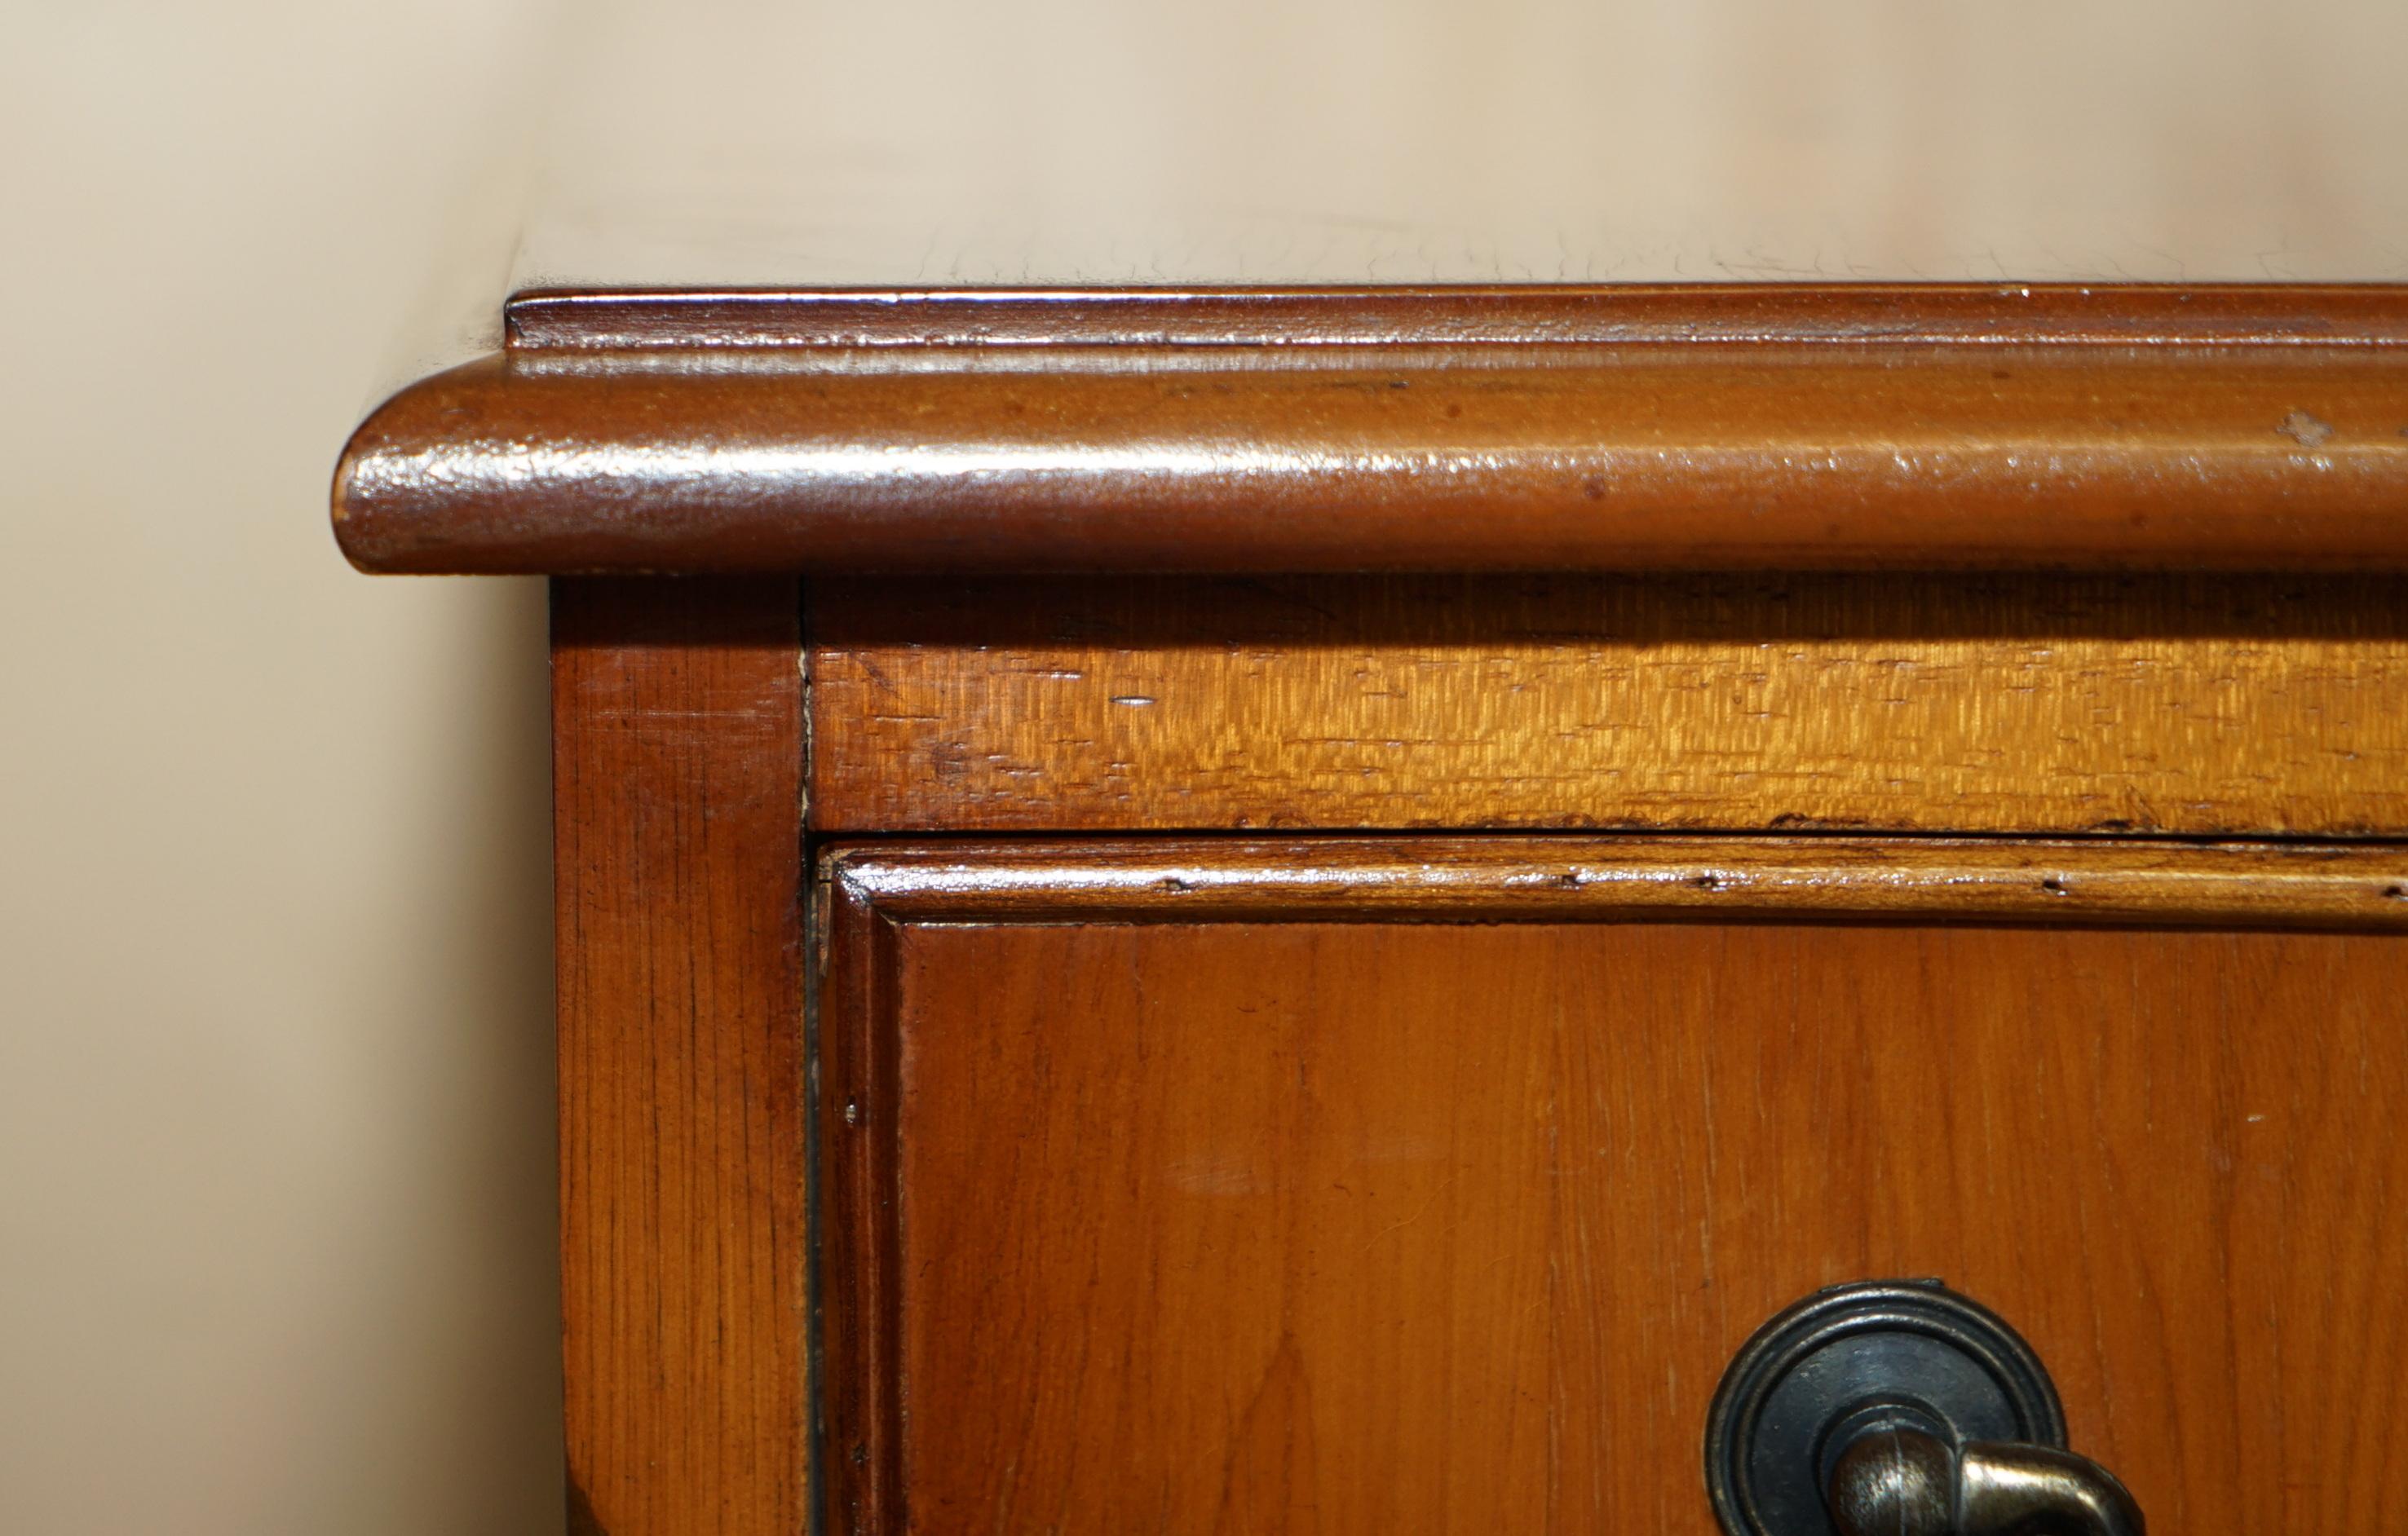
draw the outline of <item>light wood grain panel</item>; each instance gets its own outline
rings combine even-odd
[[[838,866],[831,1154],[867,1196],[878,1290],[880,1385],[831,1376],[837,1431],[890,1490],[866,1530],[1564,1532],[1710,1529],[1696,1454],[1708,1397],[1727,1357],[1767,1313],[1814,1285],[1870,1276],[1937,1275],[2003,1312],[2042,1353],[2064,1393],[2075,1444],[2120,1471],[2160,1528],[2214,1536],[2269,1530],[2382,1533],[2408,1493],[2392,1385],[2408,1333],[2408,1235],[2391,1214],[2408,1190],[2408,1009],[2400,935],[1970,925],[1947,861],[1901,875],[1885,922],[1675,921],[1606,904],[1603,922],[1446,923],[1509,912],[1528,893],[1492,861],[1485,896],[1409,912],[1369,899],[1410,866],[1356,870],[1363,909],[1274,909],[1312,844],[1226,852],[1223,877],[1257,876],[1259,905],[1191,910],[1177,883],[1199,866],[1132,845],[1101,860],[1155,873],[1111,916],[1054,892],[1091,884],[1068,846],[853,851]],[[2107,845],[2068,867],[2073,882],[2119,872]],[[1842,912],[1801,883],[1787,915]],[[1807,842],[1738,856],[1809,865]],[[2166,865],[2166,912],[2181,909],[2181,869]],[[1414,844],[1435,865],[1472,845]]]
[[[2408,830],[2408,583],[2398,580],[1901,578],[1549,578],[982,582],[830,581],[813,586],[813,824],[827,829],[1598,826],[2390,835]]]
[[[799,800],[802,739],[796,591],[791,582],[569,582],[554,588],[553,646],[564,1339],[569,1529],[582,1536],[799,1536],[808,1514],[804,1293],[806,1269]]]

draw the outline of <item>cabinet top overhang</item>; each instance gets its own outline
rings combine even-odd
[[[1266,571],[1600,568],[2408,568],[2408,287],[2375,285],[1710,285],[528,292],[509,305],[504,351],[405,388],[357,429],[335,477],[335,529],[355,565],[386,572]]]

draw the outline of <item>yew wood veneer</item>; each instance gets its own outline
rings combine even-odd
[[[409,387],[360,427],[337,476],[337,533],[366,569],[552,575],[564,1289],[571,1524],[607,1534],[1713,1532],[1698,1451],[1716,1382],[1759,1322],[1819,1285],[1936,1276],[2010,1319],[2054,1378],[2073,1447],[2116,1471],[2161,1533],[2381,1536],[2408,1506],[2408,293],[2386,287],[1952,287],[535,292],[512,301],[505,352]]]

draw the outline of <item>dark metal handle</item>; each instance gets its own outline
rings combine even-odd
[[[1706,1490],[1726,1536],[2144,1536],[2143,1514],[2122,1483],[2097,1463],[2070,1452],[2062,1405],[2037,1353],[1996,1313],[1935,1281],[1867,1281],[1815,1292],[1770,1318],[1736,1355],[1709,1411],[1705,1445]]]
[[[2144,1536],[2143,1514],[2119,1480],[2098,1463],[2069,1451],[2019,1443],[1970,1443],[1958,1448],[1912,1424],[1889,1420],[1869,1423],[1831,1457],[1825,1491],[1829,1513],[1842,1536]]]

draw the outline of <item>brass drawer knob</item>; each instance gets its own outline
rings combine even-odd
[[[1827,1506],[1840,1536],[2143,1536],[2144,1523],[2140,1510],[2121,1483],[2097,1462],[2071,1452],[2020,1443],[1949,1444],[1938,1435],[1903,1422],[1862,1429],[1837,1454],[1825,1486]]]
[[[1705,1457],[1708,1491],[1727,1536],[2143,1536],[2144,1518],[2129,1493],[2107,1469],[2067,1449],[2063,1414],[2053,1385],[2032,1349],[1994,1313],[1935,1282],[1867,1282],[1815,1293],[1772,1317],[1744,1344],[1727,1371],[1709,1414]]]

